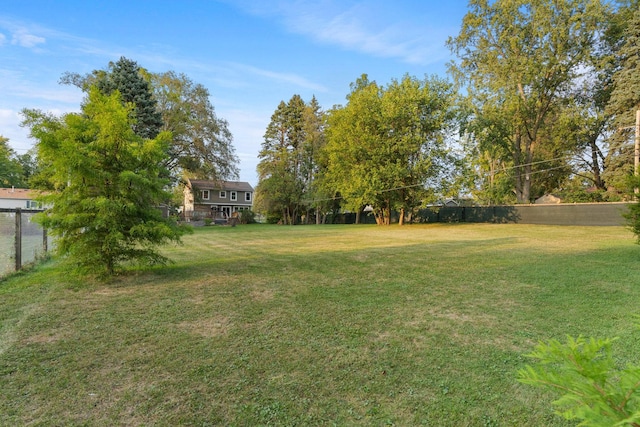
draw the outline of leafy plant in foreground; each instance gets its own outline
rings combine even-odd
[[[565,344],[555,340],[538,344],[535,349],[529,356],[539,363],[534,366],[528,365],[518,372],[518,380],[523,383],[539,387],[551,389],[562,393],[561,397],[552,403],[559,409],[555,412],[569,420],[581,420],[580,426],[640,426],[640,366],[630,365],[623,369],[617,367],[612,355],[611,346],[615,339],[589,339],[568,337]]]

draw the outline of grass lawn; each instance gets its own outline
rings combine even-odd
[[[148,270],[133,270],[107,284],[86,283],[66,273],[54,260],[0,282],[0,425],[358,425],[503,426],[568,426],[554,414],[550,404],[554,396],[516,382],[516,373],[537,341],[573,335],[621,337],[614,346],[619,363],[639,362],[640,340],[632,315],[640,312],[640,249],[630,231],[620,227],[568,227],[473,224],[449,225],[436,224],[403,226],[250,226],[201,228],[184,239],[184,245],[164,250],[176,263]]]

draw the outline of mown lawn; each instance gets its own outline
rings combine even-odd
[[[133,270],[107,284],[85,283],[69,274],[54,261],[0,282],[0,425],[345,425],[516,426],[568,426],[549,405],[555,397],[516,382],[516,373],[537,341],[573,335],[621,337],[615,347],[619,363],[638,362],[640,333],[633,328],[640,301],[640,249],[627,229],[615,227],[560,227],[521,225],[434,225],[404,226],[251,226],[199,228],[180,245],[165,251],[176,263],[148,270]]]

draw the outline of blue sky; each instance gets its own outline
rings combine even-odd
[[[78,88],[58,84],[60,76],[67,71],[86,74],[124,56],[153,72],[173,71],[184,74],[207,87],[218,116],[228,121],[240,163],[240,179],[257,185],[256,166],[264,132],[278,103],[298,94],[307,102],[315,95],[324,110],[344,102],[351,83],[364,73],[382,85],[407,74],[421,78],[427,75],[446,76],[446,64],[453,58],[445,45],[446,38],[457,35],[466,10],[467,0],[373,0],[361,1],[339,0],[171,0],[51,1],[39,0],[3,0],[0,9],[0,135],[10,138],[10,144],[21,155],[34,144],[20,124],[22,108],[35,108],[58,114],[78,110],[83,94]]]

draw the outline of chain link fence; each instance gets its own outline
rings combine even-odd
[[[12,272],[17,271],[45,256],[47,252],[51,247],[52,243],[45,230],[33,221],[33,216],[42,211],[38,210],[12,209],[0,209],[0,277],[4,276]]]

